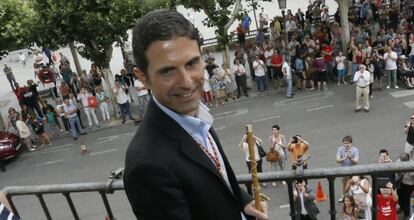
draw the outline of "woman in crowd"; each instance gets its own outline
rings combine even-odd
[[[8,122],[7,129],[5,130],[9,131],[10,127],[11,124],[16,131],[17,129],[16,125],[17,117],[16,119],[17,113],[16,115],[17,111],[14,109],[16,108],[9,108],[8,113]]]
[[[280,129],[279,125],[273,125],[272,128],[272,136],[271,134],[268,138],[269,147],[270,145],[269,150],[275,150],[278,154],[280,159],[274,162],[271,162],[271,171],[276,171],[277,164],[280,168],[280,170],[284,170],[285,164],[286,158],[287,160],[286,153],[286,139],[284,135],[280,133]],[[276,182],[273,182],[272,185],[276,187]],[[284,185],[287,183],[284,181],[282,181],[282,184]]]
[[[95,87],[96,96],[102,116],[103,122],[109,122],[110,118],[110,116],[108,108],[109,97],[106,95],[104,90],[103,89],[102,85],[99,85]]]
[[[346,185],[345,188],[345,193],[350,195],[354,198],[355,203],[359,210],[359,219],[370,220],[371,218],[371,214],[370,209],[372,204],[366,202],[371,200],[370,190],[370,186],[369,182],[367,178],[363,176],[354,176],[348,180]]]
[[[345,195],[343,200],[343,202],[344,200],[342,209],[340,213],[340,219],[343,220],[358,220],[359,212],[359,210],[356,204],[355,203],[354,199],[351,195],[347,194],[348,195]]]

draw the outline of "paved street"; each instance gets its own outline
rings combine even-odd
[[[354,113],[355,86],[330,84],[328,92],[316,92],[308,91],[296,92],[294,99],[284,99],[284,92],[280,89],[265,96],[256,97],[254,90],[250,91],[253,97],[239,100],[210,110],[215,117],[214,126],[219,134],[223,146],[236,174],[243,174],[247,172],[243,152],[237,147],[244,130],[244,125],[252,123],[255,135],[265,140],[271,132],[271,126],[276,123],[281,126],[281,131],[288,138],[299,133],[310,142],[310,167],[336,167],[335,154],[343,136],[349,134],[353,136],[355,145],[360,149],[360,164],[376,163],[379,149],[388,148],[394,161],[403,150],[404,142],[403,125],[414,107],[414,90],[396,90],[374,91],[370,112]],[[7,164],[8,171],[0,174],[0,188],[12,185],[30,185],[105,181],[110,171],[123,166],[126,148],[137,127],[132,124],[104,129],[92,132],[75,142],[69,138],[62,138],[55,141],[53,146],[44,148],[32,153],[25,153]],[[273,199],[269,202],[271,219],[289,219],[287,188],[279,183],[276,187],[268,186],[262,190]],[[84,219],[103,219],[104,209],[98,194],[85,193],[74,197],[75,206],[80,208],[79,214]],[[30,215],[30,219],[45,219],[34,196],[33,198],[16,198],[17,205],[24,220]],[[123,193],[119,191],[109,198],[115,214],[118,219],[133,219],[129,206]],[[70,219],[70,213],[63,196],[45,197],[52,214],[57,219]],[[321,211],[320,219],[328,219],[328,202],[318,204]],[[82,141],[89,147],[90,154],[81,156],[79,146]],[[325,192],[328,193],[327,180],[322,180]],[[311,188],[316,189],[317,181],[310,181]],[[265,163],[264,170],[269,171],[269,164]],[[339,190],[339,180],[335,186]]]

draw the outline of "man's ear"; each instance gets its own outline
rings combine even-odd
[[[147,77],[139,68],[135,67],[134,66],[133,71],[134,73],[137,78],[146,86],[148,85],[149,81],[148,82]]]

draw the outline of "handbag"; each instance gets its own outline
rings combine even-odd
[[[258,149],[258,151],[260,158],[262,158],[266,156],[267,154],[265,150],[263,148],[261,144],[259,144],[256,140],[256,145]]]
[[[266,157],[266,160],[269,162],[275,162],[279,160],[280,160],[280,156],[278,152],[273,148],[271,148]]]
[[[98,105],[98,104],[97,100],[95,96],[89,96],[88,99],[88,107],[92,108],[96,108]]]

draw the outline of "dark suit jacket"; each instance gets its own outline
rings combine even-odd
[[[225,164],[231,188],[227,186],[224,180],[212,162],[199,147],[192,137],[175,121],[161,110],[151,98],[148,107],[147,112],[128,148],[126,156],[124,179],[125,190],[134,213],[139,220],[171,220],[175,219],[180,220],[237,220],[241,219],[241,213],[245,205],[253,199],[244,191],[240,188],[234,174],[223,151],[218,138],[214,130],[210,128],[210,133],[216,142]]]
[[[317,214],[319,214],[319,210],[314,202],[315,196],[312,190],[306,186],[305,189],[306,193],[310,194],[309,195],[308,198],[304,198],[304,205],[306,210],[308,214],[311,219],[317,219]],[[298,220],[300,219],[301,212],[302,208],[300,199],[298,194],[297,200],[296,198],[295,202],[296,218]]]

